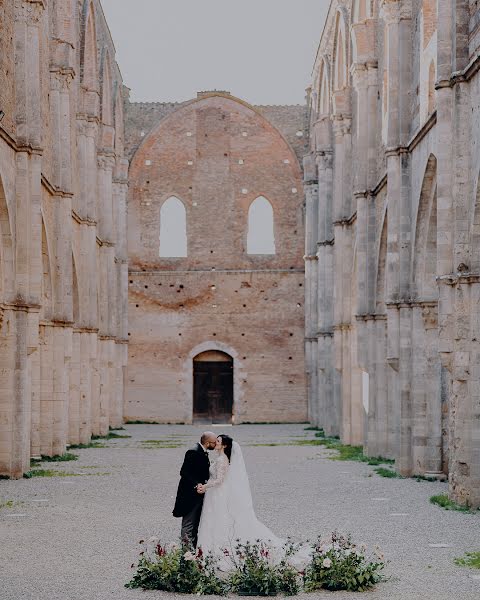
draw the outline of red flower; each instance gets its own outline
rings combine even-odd
[[[156,552],[159,557],[165,556],[166,552],[165,548],[158,544],[156,547]]]
[[[203,552],[201,547],[199,547],[197,553],[197,557],[200,558],[203,556]]]

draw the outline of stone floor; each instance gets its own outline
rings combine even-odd
[[[0,508],[0,597],[4,600],[107,600],[168,598],[168,594],[124,589],[123,584],[129,579],[131,563],[137,560],[139,539],[156,534],[166,541],[175,540],[180,524],[171,514],[184,447],[194,441],[199,433],[197,428],[185,426],[129,425],[125,427],[132,438],[108,441],[107,448],[79,450],[80,459],[76,462],[54,463],[44,467],[79,474],[74,476],[0,482],[0,502],[15,501],[14,506]],[[446,491],[446,484],[380,478],[365,464],[327,460],[328,452],[313,446],[273,446],[253,444],[283,443],[312,434],[301,425],[246,425],[227,429],[228,433],[243,444],[258,516],[279,535],[305,538],[332,531],[351,532],[358,543],[379,544],[391,562],[388,571],[392,578],[372,592],[357,595],[368,600],[386,599],[471,600],[480,598],[480,581],[477,572],[454,566],[453,559],[469,550],[480,550],[480,516],[446,511],[430,504],[429,496]],[[318,593],[306,597],[343,600],[354,595],[342,593]],[[145,440],[163,440],[160,444],[145,444]]]

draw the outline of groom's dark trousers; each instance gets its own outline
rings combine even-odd
[[[179,483],[175,505],[173,512],[173,517],[182,517],[181,538],[183,542],[187,542],[191,544],[195,547],[197,543],[198,530],[203,504],[204,496],[196,491],[196,485],[207,483],[209,476],[209,463],[208,454],[199,443],[194,448],[190,449],[186,452],[183,464],[180,473],[181,478]]]

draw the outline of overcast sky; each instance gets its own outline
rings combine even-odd
[[[225,90],[253,104],[292,104],[303,103],[325,18],[331,0],[101,0],[111,30],[125,84],[132,89],[131,99],[135,101],[182,101],[195,97],[197,91],[218,89]]]

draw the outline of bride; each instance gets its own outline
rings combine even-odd
[[[200,521],[197,546],[205,553],[222,554],[224,549],[229,549],[235,546],[238,540],[243,543],[259,540],[270,547],[281,549],[285,542],[279,538],[269,529],[257,519],[254,510],[249,482],[242,451],[240,445],[227,435],[222,434],[217,437],[216,449],[217,459],[210,465],[210,477],[206,484],[199,486],[198,491],[205,494],[204,502]]]

